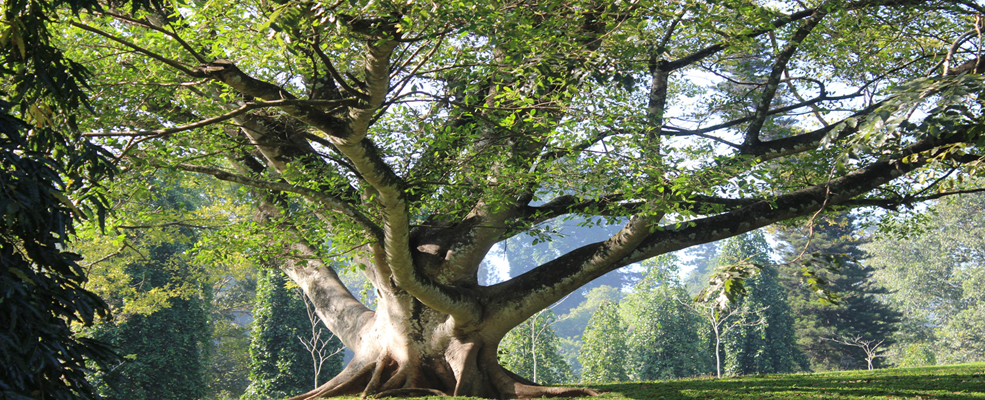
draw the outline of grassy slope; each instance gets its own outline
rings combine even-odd
[[[758,376],[718,379],[704,378],[667,381],[597,385],[589,386],[608,392],[602,397],[608,399],[647,400],[668,399],[896,399],[985,399],[985,363],[946,366],[819,373]]]

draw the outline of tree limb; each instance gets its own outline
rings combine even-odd
[[[756,108],[752,121],[746,131],[743,147],[753,146],[759,143],[759,134],[767,118],[773,100],[775,96],[787,65],[801,43],[821,21],[827,13],[828,3],[824,3],[801,25],[789,40],[786,46],[777,56],[768,79],[761,99]]]
[[[902,150],[898,157],[877,162],[836,179],[779,196],[774,199],[760,201],[723,214],[692,220],[676,226],[665,226],[649,234],[624,256],[610,263],[594,262],[612,251],[610,241],[593,243],[574,250],[509,281],[488,288],[488,295],[492,302],[488,307],[487,315],[506,314],[528,316],[586,283],[617,268],[658,255],[696,245],[735,236],[779,221],[811,214],[825,205],[839,205],[927,164],[935,149],[951,144],[967,141],[967,132],[972,126],[966,126],[945,137],[922,139]]]

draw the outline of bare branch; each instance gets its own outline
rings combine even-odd
[[[122,38],[117,37],[106,32],[91,26],[72,21],[68,24],[99,35],[130,48],[138,52],[161,62],[189,76],[196,76],[185,64],[178,61],[172,60],[132,43]]]

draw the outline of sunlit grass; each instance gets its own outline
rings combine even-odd
[[[985,399],[985,363],[943,366],[817,373],[755,376],[722,379],[702,378],[649,382],[626,383],[590,386],[608,392],[602,397],[612,399],[821,399]]]
[[[942,399],[985,399],[985,363],[905,368],[798,374],[770,375],[718,379],[707,377],[664,381],[638,382],[595,385],[576,385],[597,389],[605,392],[600,399],[630,400],[693,399],[913,399],[921,400]],[[426,397],[420,399],[437,400],[448,400],[452,398]]]

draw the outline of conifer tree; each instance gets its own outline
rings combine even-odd
[[[632,331],[630,338],[632,359],[631,378],[641,380],[669,379],[696,375],[709,370],[709,358],[703,348],[703,341],[699,334],[702,324],[701,318],[690,306],[690,297],[677,277],[677,257],[667,255],[645,262],[647,269],[644,279],[634,287],[634,293],[627,298],[626,306]]]
[[[741,300],[740,307],[745,307],[749,311],[742,316],[749,322],[738,327],[727,336],[725,341],[726,369],[727,373],[741,375],[771,373],[784,373],[809,369],[809,364],[796,343],[793,318],[784,289],[779,285],[777,269],[770,265],[770,248],[761,231],[755,231],[730,239],[724,244],[719,259],[719,264],[747,262],[761,266],[760,271],[752,278],[747,281],[747,296]],[[751,323],[760,319],[763,323]]]
[[[310,322],[303,300],[297,291],[286,288],[287,277],[282,271],[274,269],[262,269],[258,272],[257,285],[257,298],[254,309],[254,321],[250,351],[251,365],[250,378],[251,382],[245,397],[252,400],[259,399],[279,398],[300,394],[312,389],[312,378],[315,372],[310,353],[298,338],[310,334]],[[319,381],[323,383],[342,370],[341,354],[337,354],[320,372]],[[336,337],[335,347],[342,346]]]
[[[794,326],[799,344],[815,370],[826,370],[866,368],[865,352],[857,347],[845,346],[826,339],[841,339],[859,337],[868,340],[887,340],[883,345],[888,347],[892,343],[889,339],[896,330],[902,314],[879,300],[878,296],[886,294],[886,290],[876,284],[872,278],[873,269],[859,262],[866,256],[860,247],[865,241],[856,233],[855,218],[852,214],[843,213],[822,216],[815,221],[812,232],[807,226],[794,226],[778,230],[777,238],[781,243],[779,250],[782,258],[787,261],[795,261],[802,254],[800,260],[816,258],[818,254],[834,255],[841,265],[837,272],[814,268],[816,274],[828,281],[831,291],[841,298],[839,304],[821,303],[808,287],[801,282],[803,264],[796,262],[780,265],[780,281],[787,291],[791,309],[796,318]]]

